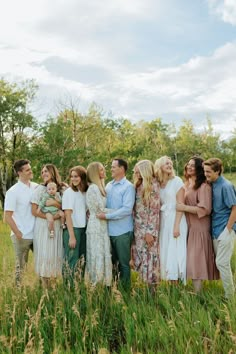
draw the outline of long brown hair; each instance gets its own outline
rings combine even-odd
[[[86,192],[88,188],[87,179],[87,173],[86,169],[82,166],[74,166],[76,167],[72,167],[69,172],[69,177],[71,178],[72,171],[73,172],[75,172],[81,179],[80,185],[77,187],[74,186],[70,180],[70,186],[72,190],[78,192],[76,191]]]
[[[57,190],[60,191],[63,184],[61,181],[61,178],[58,170],[54,164],[45,164],[42,169],[42,171],[44,167],[45,168],[47,169],[51,176],[51,182],[54,182],[57,186]],[[46,183],[45,185],[47,185]]]
[[[195,170],[196,178],[195,183],[193,189],[197,190],[201,185],[202,183],[206,182],[206,178],[204,172],[203,164],[204,160],[200,157],[196,156],[192,156],[194,157],[190,158],[187,164],[192,160],[194,161],[195,165]],[[187,166],[186,167],[187,169]],[[187,179],[188,181],[188,178]]]

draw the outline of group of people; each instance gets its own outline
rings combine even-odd
[[[186,163],[184,171],[185,181],[175,175],[171,159],[164,155],[153,164],[150,160],[141,160],[133,168],[133,184],[126,179],[127,162],[121,158],[113,159],[111,167],[112,181],[105,185],[106,172],[101,162],[91,162],[87,168],[76,166],[69,171],[69,185],[61,181],[57,168],[52,164],[45,165],[41,172],[43,183],[39,185],[32,182],[32,172],[29,160],[17,160],[14,166],[19,181],[7,191],[5,203],[5,219],[11,229],[11,234],[16,256],[16,282],[20,282],[21,273],[27,260],[30,248],[34,248],[35,270],[46,286],[61,273],[66,284],[73,286],[75,279],[87,277],[93,285],[100,283],[110,286],[114,278],[121,282],[122,286],[130,288],[131,268],[138,272],[142,280],[154,289],[161,279],[176,283],[181,281],[185,284],[187,279],[192,279],[195,292],[201,291],[202,281],[219,279],[219,272],[223,283],[226,297],[230,298],[234,293],[234,285],[230,262],[233,252],[236,227],[236,194],[234,186],[222,176],[223,167],[220,158],[211,158],[205,161],[196,155]]]

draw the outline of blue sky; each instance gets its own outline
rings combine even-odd
[[[40,87],[33,108],[35,113],[40,120],[58,112],[59,102],[65,103],[68,98],[78,99],[80,109],[85,112],[91,103],[95,102],[107,112],[112,112],[114,116],[128,118],[134,122],[138,120],[150,120],[160,116],[166,124],[174,122],[178,127],[184,119],[191,119],[198,129],[203,129],[206,124],[206,116],[210,117],[216,131],[227,137],[236,126],[236,0],[68,0],[40,0],[36,2],[28,0],[8,0],[2,7],[0,17],[0,75],[10,81],[17,81],[34,78]]]

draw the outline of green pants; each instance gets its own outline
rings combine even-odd
[[[63,232],[63,238],[64,256],[64,260],[62,269],[63,279],[67,282],[69,281],[70,285],[73,286],[74,278],[76,273],[80,278],[84,276],[85,265],[86,253],[86,228],[74,228],[74,232],[76,240],[76,244],[75,248],[69,248],[69,233],[66,228]]]
[[[110,236],[110,238],[112,249],[112,259],[113,267],[114,265],[116,271],[118,270],[120,278],[121,281],[123,285],[130,285],[130,275],[131,273],[130,268],[130,264],[129,264],[131,256],[131,247],[133,236],[133,232],[128,232],[119,236]]]

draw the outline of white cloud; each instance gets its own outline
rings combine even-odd
[[[51,102],[66,93],[70,92],[72,96],[80,97],[81,102],[88,103],[94,101],[103,106],[105,110],[111,110],[117,115],[127,116],[131,119],[149,119],[158,116],[174,120],[184,118],[191,118],[197,124],[202,123],[207,115],[211,116],[216,128],[222,130],[236,128],[236,69],[235,65],[236,49],[236,43],[229,43],[219,48],[209,57],[194,57],[182,65],[166,68],[160,68],[150,71],[130,73],[125,69],[120,68],[115,72],[111,72],[111,78],[106,83],[88,84],[72,79],[67,79],[63,75],[50,73],[41,62],[47,57],[47,53],[22,51],[15,51],[14,49],[0,50],[0,57],[1,67],[5,69],[5,74],[14,73],[17,77],[28,78],[35,78],[39,84],[50,88]],[[39,91],[42,100],[48,99],[48,91]],[[23,59],[28,57],[28,63]],[[4,63],[4,52],[6,55]]]
[[[163,19],[163,0],[106,0],[102,1],[92,0],[54,0],[50,1],[42,0],[36,2],[29,0],[8,0],[0,14],[0,76],[19,79],[34,78],[40,86],[39,101],[44,103],[44,112],[51,109],[57,98],[69,93],[73,96],[79,96],[82,103],[96,102],[106,110],[133,119],[150,119],[160,115],[165,120],[179,120],[183,118],[191,118],[198,124],[204,120],[207,114],[211,116],[218,130],[223,120],[222,129],[236,127],[236,70],[235,65],[236,43],[229,43],[221,46],[208,56],[195,56],[180,65],[150,68],[144,61],[138,70],[126,64],[127,58],[135,53],[142,56],[142,48],[135,48],[136,32],[121,30],[131,22],[143,21]],[[226,12],[233,17],[228,22],[232,23],[235,15],[236,1],[208,0],[211,8],[227,20]],[[86,75],[79,75],[83,67],[94,72],[100,70],[99,80],[85,80]],[[52,71],[53,62],[58,67]],[[159,38],[153,38],[153,46]],[[170,23],[169,32],[174,31]],[[170,8],[168,14],[173,20]],[[184,25],[180,30],[185,31]],[[157,32],[164,36],[164,32]],[[149,22],[152,27],[154,22]],[[103,72],[106,79],[102,78]]]
[[[236,1],[234,0],[208,0],[209,5],[211,10],[217,14],[224,22],[229,23],[233,25],[236,25]]]

